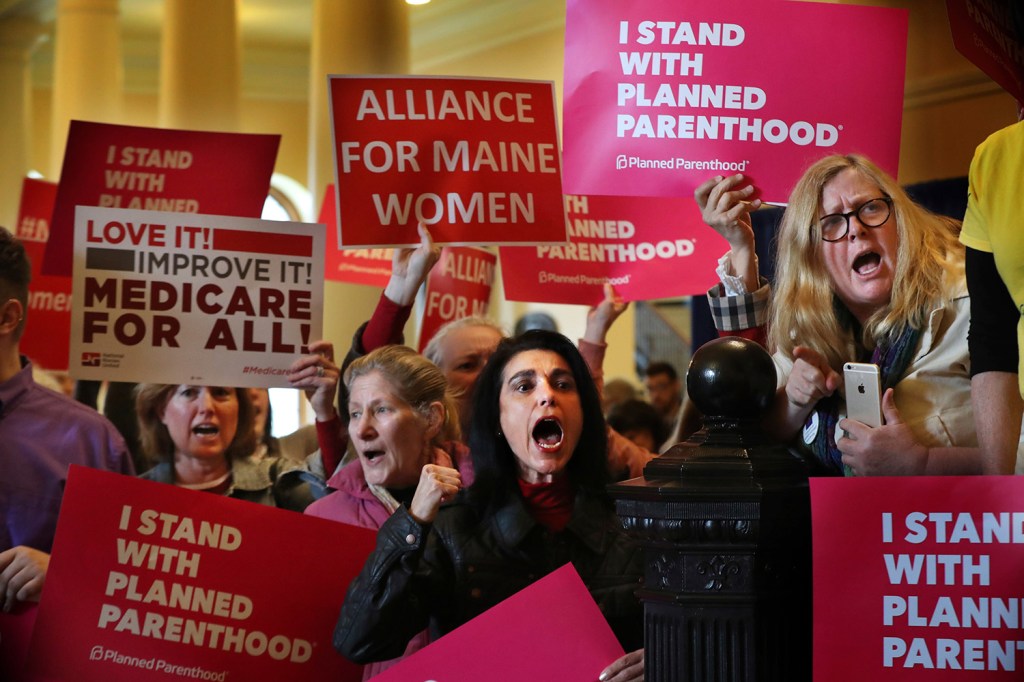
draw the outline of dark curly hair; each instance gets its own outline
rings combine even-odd
[[[500,398],[505,367],[519,353],[532,350],[552,351],[565,359],[572,372],[579,396],[583,415],[583,425],[579,443],[566,467],[566,473],[578,491],[602,499],[611,505],[604,488],[610,480],[607,468],[607,439],[605,422],[598,393],[585,361],[571,341],[559,333],[537,329],[501,341],[478,378],[473,398],[474,410],[470,427],[469,444],[473,459],[475,480],[468,493],[468,501],[486,518],[504,505],[512,495],[520,495],[516,482],[518,474],[516,457],[505,438],[498,435],[500,423]]]

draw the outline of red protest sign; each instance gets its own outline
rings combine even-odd
[[[811,478],[814,568],[814,680],[833,682],[870,680],[901,682],[982,679],[988,681],[1019,680],[1024,664],[1021,600],[1024,570],[1024,481],[1016,477],[945,477]]]
[[[281,680],[361,680],[361,669],[334,652],[330,640],[349,581],[359,572],[375,541],[373,531],[248,502],[73,465],[69,474],[47,579],[34,631],[30,663],[38,674],[84,682],[142,682],[179,677],[212,680],[276,681]]]
[[[280,136],[163,129],[71,121],[51,228],[54,238],[48,246],[44,266],[44,273],[69,276],[71,272],[74,217],[76,205],[224,215],[259,218],[268,193]]]
[[[375,677],[380,682],[398,682],[410,680],[444,680],[448,682],[518,682],[524,680],[595,680],[602,670],[624,654],[623,650],[572,564],[567,564]],[[571,643],[567,643],[566,633],[571,633]]]
[[[19,347],[37,366],[50,370],[66,371],[68,367],[68,347],[70,332],[71,304],[71,278],[67,276],[51,276],[42,274],[42,266],[49,237],[51,233],[50,226],[57,189],[56,184],[25,177],[23,182],[16,234],[23,244],[31,263],[31,278],[26,325]]]
[[[1024,8],[1018,0],[992,0],[986,3],[968,0],[946,0],[947,9],[953,41],[957,50],[1019,102],[1024,102]]]
[[[894,176],[898,167],[907,30],[906,10],[818,3],[681,0],[648,0],[626,3],[616,0],[568,0],[566,24],[564,129],[565,191],[578,195],[692,196],[694,188],[714,175],[740,172],[754,179],[766,201],[785,202],[795,181],[809,164],[830,153],[864,153]],[[841,93],[829,88],[841,73]],[[828,27],[842,26],[842,40]]]
[[[702,294],[718,280],[715,270],[718,258],[729,249],[727,242],[703,221],[695,200],[666,197],[643,197],[579,196],[569,195],[565,199],[570,238],[568,246],[502,247],[500,251],[502,277],[506,300],[594,305],[604,299],[603,286],[609,282],[624,300],[629,301]]]
[[[72,310],[69,366],[74,377],[85,379],[259,387],[288,387],[287,370],[312,339],[322,338],[324,238],[322,225],[231,217],[87,207],[76,210],[73,290],[76,302]]]
[[[37,604],[29,602],[17,602],[11,611],[0,611],[0,678],[6,682],[46,682],[40,678],[30,678],[27,671],[30,643],[38,612]]]
[[[466,317],[486,315],[494,278],[496,256],[490,252],[479,248],[447,246],[443,248],[438,262],[430,272],[426,285],[426,306],[420,330],[420,348],[421,352],[440,327],[449,322]]]
[[[334,184],[329,184],[326,189],[320,213],[319,220],[326,228],[325,279],[384,288],[387,284],[391,275],[393,249],[339,249],[338,244],[336,194]]]
[[[566,241],[561,203],[561,176],[553,86],[551,82],[463,78],[330,76],[329,83],[339,215],[339,243],[345,247],[418,245],[417,222],[427,225],[436,242],[462,244],[557,243]]]

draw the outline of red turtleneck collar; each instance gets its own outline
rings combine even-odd
[[[571,517],[574,501],[573,488],[567,476],[561,476],[548,483],[541,483],[533,484],[517,479],[521,493],[528,509],[535,520],[552,532],[559,532],[565,528]]]

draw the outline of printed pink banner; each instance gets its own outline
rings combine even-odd
[[[42,274],[42,266],[50,232],[50,224],[57,188],[56,184],[25,177],[23,182],[16,234],[23,244],[31,263],[31,278],[26,326],[19,347],[38,367],[62,372],[68,370],[68,346],[70,334],[71,299],[71,278],[67,276],[51,276]]]
[[[333,184],[329,184],[326,189],[318,221],[326,226],[326,249],[325,276],[327,280],[372,286],[384,289],[391,275],[393,249],[339,249],[338,244],[336,194]]]
[[[261,387],[290,387],[285,373],[311,339],[322,338],[323,302],[324,230],[323,225],[216,216],[90,207],[77,209],[69,366],[75,379]]]
[[[48,246],[43,270],[46,274],[71,276],[73,229],[76,206],[92,206],[191,213],[215,214],[256,218],[261,217],[281,136],[162,129],[71,121],[51,229],[54,238]]]
[[[347,586],[372,550],[376,532],[267,506],[72,465],[64,498],[46,583],[34,632],[30,663],[38,674],[79,682],[137,682],[195,679],[226,681],[361,680],[362,670],[336,653],[330,642]]]
[[[486,316],[492,288],[497,257],[492,253],[480,248],[447,246],[443,248],[438,262],[431,271],[426,282],[426,304],[420,331],[420,348],[421,352],[440,327],[451,321],[471,316]]]
[[[560,243],[566,241],[561,199],[561,168],[552,82],[432,77],[364,77],[330,76],[329,81],[339,215],[339,243],[342,247],[418,245],[417,222],[427,224],[436,242],[454,244]]]
[[[521,682],[525,680],[557,680],[561,682],[593,682],[604,668],[622,656],[624,652],[572,564],[567,564],[374,678],[378,682],[403,682],[426,680],[450,682]]]
[[[526,247],[501,247],[500,252],[502,277],[506,300],[594,305],[604,300],[603,285],[609,282],[626,301],[704,294],[718,280],[715,270],[718,258],[729,249],[727,242],[703,221],[695,201],[690,198],[589,196],[565,196],[570,238],[569,245]]]
[[[1018,101],[1024,104],[1024,5],[1018,0],[946,0],[947,9],[953,41],[956,49]]]
[[[753,178],[766,201],[785,202],[795,181],[810,163],[828,154],[857,152],[866,155],[896,177],[899,155],[907,31],[907,10],[799,2],[754,2],[739,0],[647,0],[625,3],[618,0],[567,0],[564,125],[565,192],[590,195],[691,196],[696,186],[714,175],[741,172]]]
[[[814,680],[822,682],[870,681],[933,682],[964,680],[1008,681],[1021,679],[1024,663],[1024,480],[1019,477],[811,478],[814,567]]]

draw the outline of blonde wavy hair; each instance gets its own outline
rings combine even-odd
[[[432,441],[433,445],[439,447],[446,440],[460,440],[461,435],[456,404],[443,373],[435,364],[409,347],[398,345],[388,345],[379,348],[355,360],[346,371],[344,378],[346,387],[351,391],[352,384],[358,378],[378,371],[393,387],[397,395],[425,419],[429,419],[429,404],[440,401],[444,408],[444,424]]]
[[[807,169],[792,191],[777,237],[776,283],[769,314],[768,342],[770,350],[792,358],[795,345],[807,346],[823,354],[837,372],[844,362],[858,358],[861,350],[873,348],[883,339],[906,328],[921,328],[931,310],[947,302],[950,281],[963,274],[964,249],[957,240],[961,222],[934,214],[913,202],[896,181],[866,158],[858,155],[834,155],[823,158]],[[853,169],[878,186],[883,194],[891,198],[898,247],[890,301],[866,321],[857,338],[857,321],[835,293],[832,280],[825,267],[822,250],[829,245],[822,240],[817,223],[822,210],[821,201],[823,187],[845,169]]]

